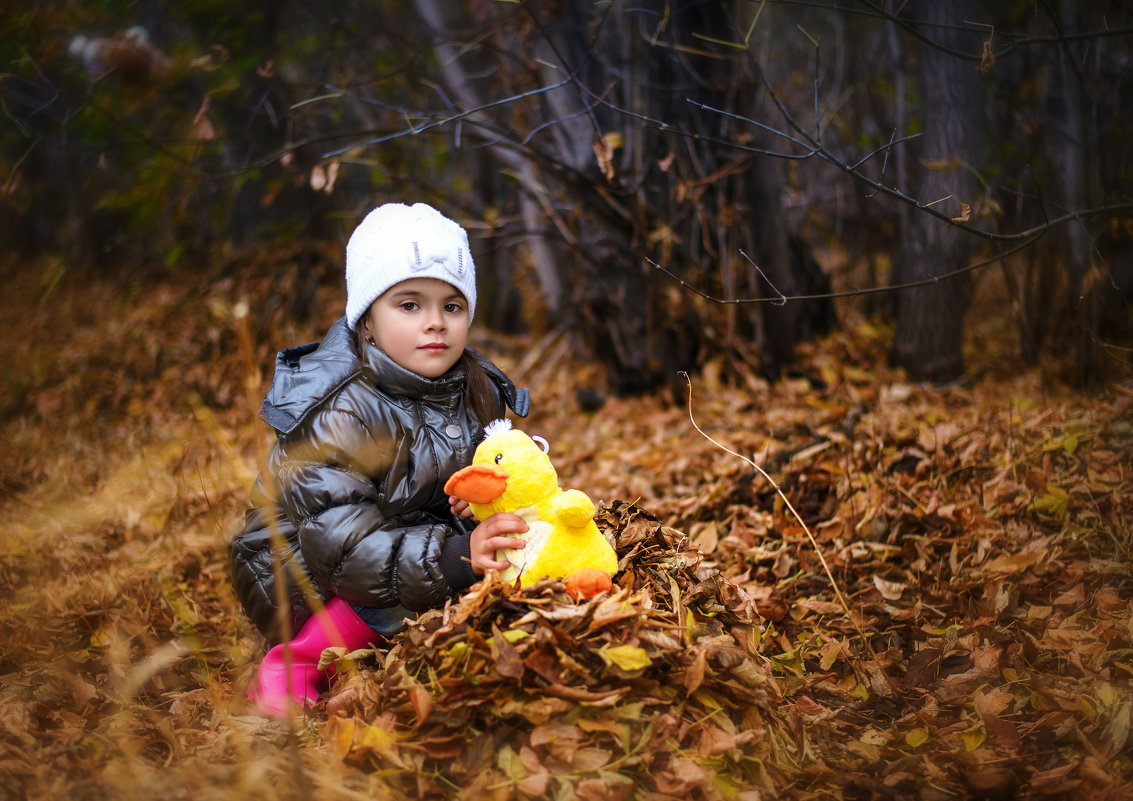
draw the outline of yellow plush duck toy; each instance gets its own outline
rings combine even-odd
[[[565,491],[560,488],[557,474],[547,454],[548,448],[545,439],[537,438],[540,444],[523,432],[512,428],[510,421],[498,419],[485,428],[486,437],[477,448],[471,465],[455,473],[445,485],[444,492],[467,501],[475,515],[481,520],[501,511],[517,514],[528,523],[529,531],[519,536],[528,543],[523,550],[501,550],[495,555],[499,561],[507,560],[512,565],[499,574],[506,582],[519,579],[521,586],[529,586],[544,578],[564,578],[569,592],[576,597],[590,597],[612,586],[611,576],[617,571],[617,556],[594,522],[595,508],[587,494],[575,489]]]

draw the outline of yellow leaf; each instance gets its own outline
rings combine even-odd
[[[1120,695],[1113,685],[1108,682],[1103,681],[1096,686],[1095,691],[1097,698],[1106,710],[1116,705],[1120,699]]]
[[[802,647],[797,647],[789,651],[784,652],[780,654],[771,656],[770,660],[773,666],[782,669],[787,670],[800,676],[805,675],[805,667],[802,655]]]
[[[387,754],[396,742],[395,736],[389,731],[379,726],[363,725],[355,731],[355,741],[359,747],[371,750],[379,754]]]
[[[1079,443],[1079,439],[1077,435],[1071,434],[1063,438],[1062,443],[1062,447],[1067,454],[1074,454],[1078,447]]]
[[[1089,700],[1089,699],[1082,695],[1078,700],[1079,707],[1088,722],[1092,722],[1096,720],[1097,716],[1096,710]]]
[[[627,672],[640,671],[651,666],[651,661],[647,653],[640,647],[629,645],[623,645],[600,649],[599,653],[605,662]]]
[[[921,727],[910,730],[906,735],[905,740],[906,744],[913,748],[917,748],[929,740],[929,733],[927,729]]]
[[[986,738],[986,733],[981,725],[967,730],[961,733],[961,739],[965,750],[970,752],[975,750],[983,743]]]
[[[91,647],[105,647],[110,645],[114,639],[116,632],[113,626],[105,625],[97,628],[91,635],[89,645]]]
[[[692,696],[696,701],[702,705],[708,710],[712,712],[723,709],[723,705],[720,702],[713,694],[700,687]]]
[[[513,644],[529,636],[528,632],[521,629],[509,629],[501,633],[503,637],[507,642]],[[489,637],[486,641],[490,646],[493,641],[494,637]],[[450,649],[450,653],[459,645],[462,643],[457,643]]]
[[[341,760],[346,758],[352,748],[355,723],[352,718],[334,716],[329,718],[326,725],[325,736],[330,742],[333,753]]]
[[[518,755],[510,746],[505,743],[498,752],[497,757],[497,764],[503,773],[513,780],[517,780],[525,778],[528,774],[528,772],[521,763]]]
[[[850,693],[851,697],[863,702],[869,701],[869,691],[863,684],[858,683]]]
[[[1127,700],[1117,710],[1107,727],[1107,732],[1110,736],[1116,750],[1121,751],[1128,740],[1131,720],[1131,703]]]
[[[851,365],[846,365],[842,367],[842,374],[847,381],[856,384],[869,384],[876,380],[876,376],[873,372]]]
[[[722,772],[713,772],[711,779],[720,796],[728,801],[739,798],[739,794],[743,786],[738,779]]]
[[[1045,493],[1040,497],[1034,500],[1030,506],[1031,510],[1059,518],[1065,517],[1068,511],[1069,503],[1069,496],[1066,491],[1052,484],[1048,484]]]

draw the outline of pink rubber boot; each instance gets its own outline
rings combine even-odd
[[[303,707],[314,706],[333,671],[318,670],[318,665],[322,652],[329,647],[346,647],[348,651],[358,649],[378,640],[382,637],[362,621],[347,602],[337,597],[331,597],[324,607],[304,624],[296,636],[288,643],[276,645],[264,657],[256,677],[249,688],[248,697],[265,713],[274,717],[286,717],[291,701]],[[285,649],[290,649],[290,670],[288,666]]]

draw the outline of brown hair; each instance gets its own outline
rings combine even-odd
[[[467,347],[456,364],[465,373],[465,402],[483,426],[499,416],[497,396],[495,389],[484,367]]]

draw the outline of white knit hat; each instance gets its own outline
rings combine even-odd
[[[347,323],[352,330],[375,300],[389,288],[405,280],[422,277],[440,279],[452,285],[463,294],[468,304],[469,322],[473,318],[476,304],[475,266],[470,253],[467,233],[463,228],[427,204],[417,203],[411,206],[390,202],[371,211],[353,232],[346,248]]]

